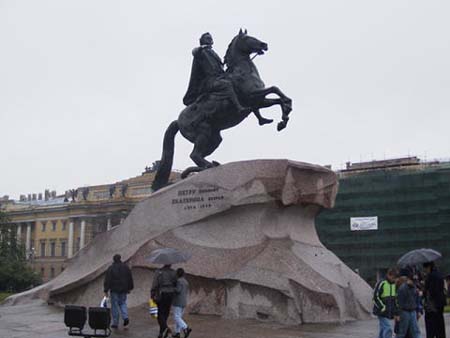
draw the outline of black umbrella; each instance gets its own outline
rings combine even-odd
[[[402,267],[409,266],[413,266],[421,264],[428,262],[432,262],[442,257],[441,253],[438,252],[432,249],[428,249],[422,248],[423,249],[418,249],[410,251],[403,255],[398,261],[398,265]]]
[[[156,264],[168,265],[185,262],[189,260],[192,255],[188,253],[175,249],[171,248],[160,248],[162,249],[157,249],[151,252],[149,256],[145,258],[148,262]]]

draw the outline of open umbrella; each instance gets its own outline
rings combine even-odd
[[[428,262],[432,262],[442,257],[441,253],[438,252],[432,249],[428,249],[422,248],[423,249],[418,249],[410,251],[403,255],[397,262],[399,266],[403,267],[408,266],[413,266],[421,264]]]
[[[149,256],[145,258],[148,262],[156,264],[168,265],[185,262],[189,260],[192,255],[188,253],[172,248],[160,248],[162,249],[157,249],[151,252]]]

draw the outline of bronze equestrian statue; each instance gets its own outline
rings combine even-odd
[[[174,138],[178,131],[195,146],[190,156],[197,166],[187,168],[182,174],[182,179],[192,173],[219,165],[216,161],[210,162],[204,159],[215,151],[222,141],[220,131],[235,126],[242,122],[249,114],[253,112],[261,125],[274,122],[261,116],[260,109],[270,107],[274,105],[280,105],[282,112],[282,117],[276,128],[279,132],[287,126],[292,106],[292,100],[288,97],[276,86],[266,87],[260,77],[257,68],[250,57],[252,54],[261,55],[268,49],[268,45],[240,30],[238,35],[234,37],[229,46],[224,59],[224,64],[212,48],[213,42],[212,36],[208,33],[203,34],[200,40],[200,46],[193,50],[194,57],[188,90],[182,101],[187,106],[180,114],[177,120],[173,121],[167,129],[164,136],[162,157],[152,186],[153,192],[165,186],[168,182],[172,168],[174,152]],[[276,94],[279,98],[265,98],[270,94]]]

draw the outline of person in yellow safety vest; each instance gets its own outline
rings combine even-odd
[[[399,312],[397,304],[397,294],[395,282],[396,278],[396,271],[393,269],[389,269],[385,277],[387,278],[377,283],[374,290],[373,299],[374,303],[373,314],[377,316],[379,321],[379,334],[378,338],[392,338],[392,320],[394,319],[398,320]]]

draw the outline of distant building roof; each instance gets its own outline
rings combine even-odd
[[[14,200],[10,199],[6,196],[0,199],[0,208],[7,211],[18,211],[44,209],[69,205],[72,203],[98,203],[124,201],[126,200],[135,202],[149,196],[152,192],[151,185],[154,179],[156,172],[147,169],[142,175],[133,177],[110,184],[95,185],[80,187],[68,191],[63,195],[57,196],[55,191],[50,192],[46,190],[45,198],[40,194],[35,194],[21,195],[20,200]],[[172,171],[170,178],[171,182],[179,179],[180,174],[176,171]]]
[[[365,170],[384,168],[394,167],[398,167],[416,165],[420,164],[421,162],[419,158],[415,156],[411,157],[407,157],[382,160],[376,160],[365,162],[360,162],[356,163],[346,162],[346,169],[341,171]]]

